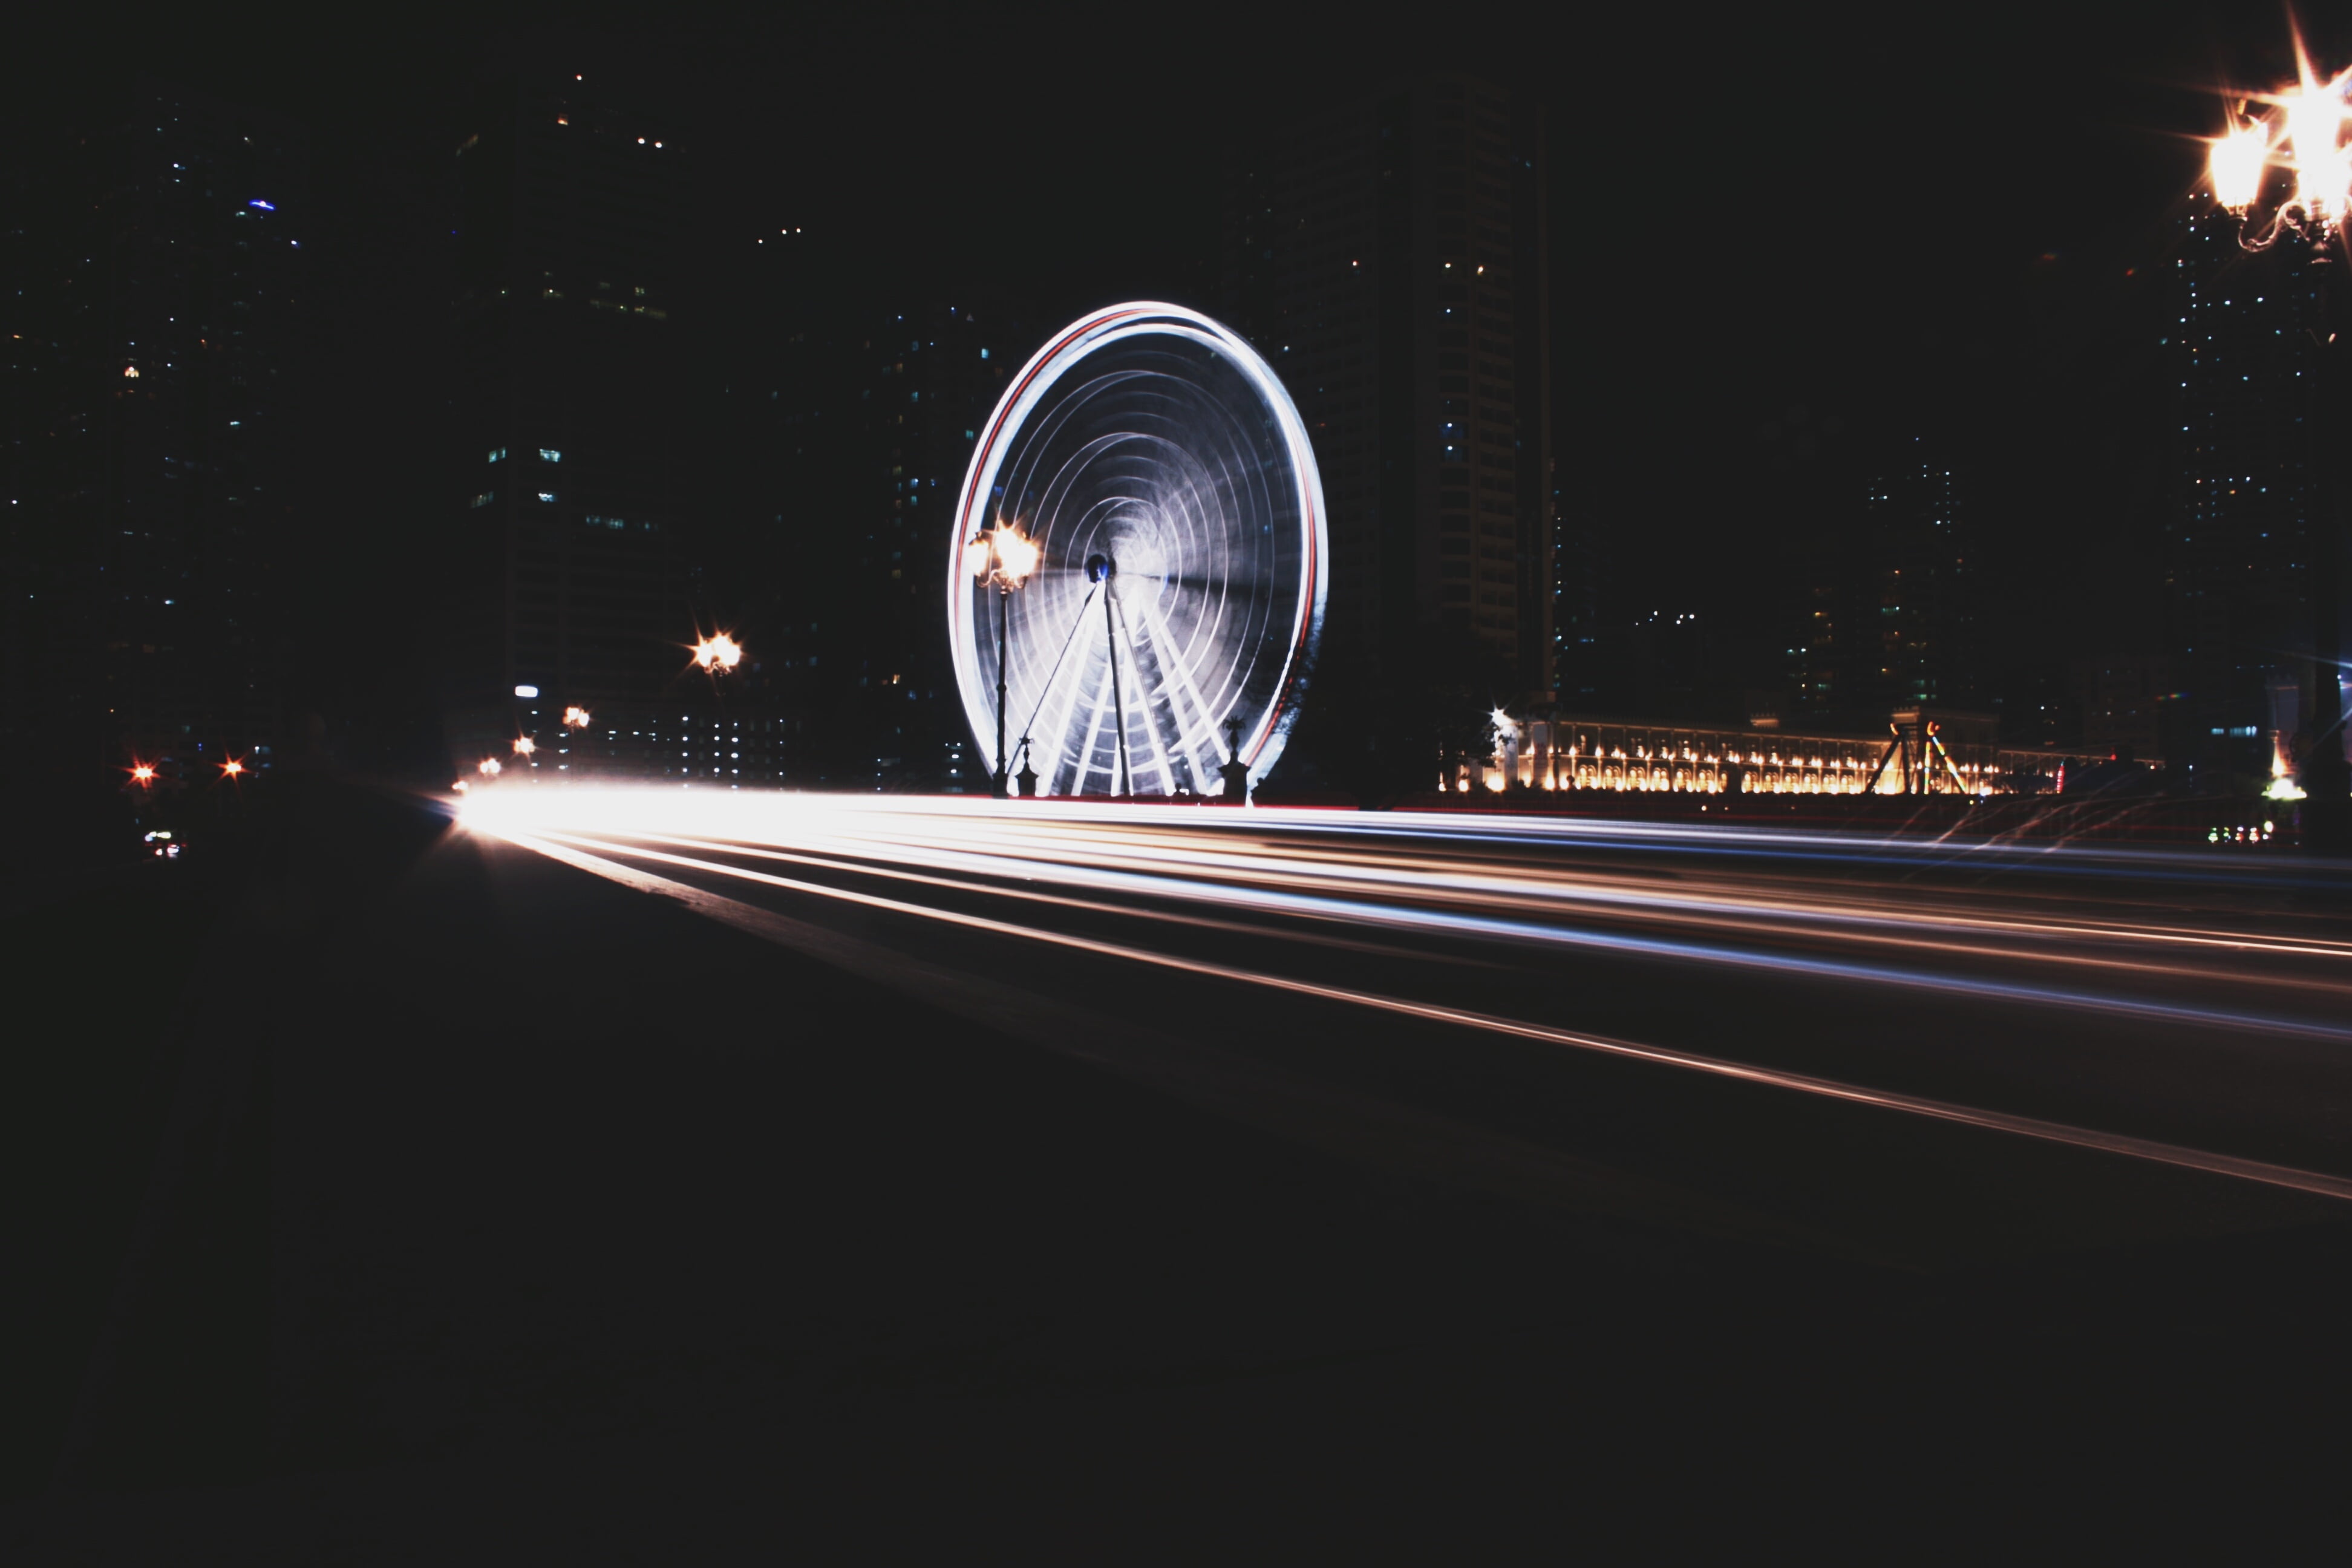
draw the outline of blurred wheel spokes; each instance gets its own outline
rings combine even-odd
[[[984,752],[992,755],[997,727],[999,615],[1003,616],[1009,766],[1025,736],[1043,794],[1101,795],[1119,787],[1121,731],[1135,795],[1217,794],[1233,725],[1255,783],[1279,757],[1320,629],[1328,552],[1319,479],[1302,423],[1273,370],[1239,338],[1206,317],[1172,306],[1139,302],[1096,312],[1058,334],[1016,376],[980,438],[958,502],[949,589],[951,648],[968,717]],[[1011,595],[960,568],[970,540],[1001,523],[1019,527],[1041,550],[1040,567]],[[1110,566],[1099,582],[1087,567],[1097,557]]]

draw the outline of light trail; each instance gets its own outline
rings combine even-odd
[[[1809,958],[1783,952],[1646,937],[1257,888],[1254,896],[1230,883],[1103,869],[1098,864],[1074,865],[1034,858],[972,855],[933,843],[918,843],[920,865],[951,865],[985,877],[1010,877],[1125,893],[1133,897],[1246,906],[1257,912],[1384,928],[1444,937],[1482,939],[1596,949],[1644,958],[1704,963],[2103,1013],[2153,1021],[2352,1041],[2352,1027],[2315,1021],[2164,1005],[2111,994],[1989,981],[1922,970]],[[905,881],[1032,902],[1069,902],[1021,887],[1006,887],[978,879],[955,880],[867,859],[790,851],[689,837],[642,833],[630,836],[640,841],[795,862],[814,868]],[[1097,910],[1159,921],[1171,918],[1148,905],[1091,904]],[[2025,950],[2007,956],[2051,962],[2086,962],[2060,953]],[[1994,953],[1990,948],[1956,950],[1945,943],[1938,951]],[[2152,972],[2155,964],[2105,965]],[[1227,929],[1265,931],[1228,921]]]
[[[491,823],[517,809],[529,825],[622,837],[648,836],[705,849],[797,852],[823,870],[894,877],[908,866],[1271,916],[1342,922],[1437,937],[1533,943],[2069,1009],[2214,1029],[2289,1034],[2352,1044],[2342,1009],[2305,1018],[2246,1008],[2218,1009],[2078,986],[2022,983],[1951,967],[1956,960],[2014,963],[2131,982],[2193,977],[2236,979],[2233,972],[2190,968],[2179,949],[2211,948],[2222,955],[2332,960],[2314,972],[2273,976],[2276,990],[2322,1003],[2352,1001],[2352,943],[2307,938],[2275,939],[2133,923],[1980,915],[1725,879],[1672,882],[1620,872],[1567,874],[1557,865],[1525,868],[1281,842],[1283,833],[1321,833],[1332,814],[1211,814],[1197,808],[1096,818],[930,802],[883,805],[824,797],[650,791],[544,794],[500,806],[485,798],[467,805],[467,820]],[[1793,952],[1790,940],[1895,951],[1933,962],[1904,965]],[[1679,928],[1697,935],[1644,934],[1594,921]],[[972,883],[965,890],[1018,897],[1018,891]],[[1535,921],[1479,912],[1500,908]],[[1424,842],[1433,824],[1413,825]]]
[[[553,830],[528,831],[510,818],[497,826],[479,821],[473,825],[536,852],[638,889],[682,899],[704,912],[728,919],[727,904],[698,887],[625,866],[613,856],[716,875],[898,914],[1093,954],[1434,1023],[1518,1037],[1586,1052],[2215,1174],[2343,1200],[2352,1200],[2352,1179],[2239,1156],[1794,1072],[1312,981],[1051,930],[1014,930],[989,918],[631,844],[614,845],[583,835]],[[737,923],[767,935],[761,921],[737,917]]]
[[[624,862],[1055,948],[1470,1029],[2342,1197],[2352,1184],[2323,1170],[2346,1152],[2325,1108],[2352,1100],[2352,942],[2289,901],[2305,869],[2229,867],[2217,879],[2199,856],[2147,850],[2031,851],[1754,830],[1454,816],[858,798],[736,791],[489,786],[467,796],[466,825],[606,876]],[[1825,1031],[1733,1030],[1742,1050],[1623,1039],[1544,1014],[1660,986],[1706,995],[1729,984],[1765,990],[1764,1016],[1826,1007]],[[1929,1042],[1913,1027],[1837,1026],[1843,998],[1875,995],[1878,1017],[1912,996],[1943,1008]],[[1570,991],[1551,981],[1546,954],[1636,963],[1620,987],[1585,963]],[[1482,970],[1518,999],[1510,1017],[1450,994]],[[2266,1163],[2226,1149],[2271,1146],[2281,1124],[2315,1157]],[[2127,1027],[2094,1048],[2052,1019],[2100,1016]],[[2270,900],[2234,928],[2216,916],[2214,898]],[[1366,988],[1329,966],[1377,960],[1391,981]],[[2087,1063],[2110,1076],[2093,1102],[2077,1080]],[[1831,1047],[1838,1072],[1801,1058]],[[1933,1093],[1957,1070],[1963,1093]]]

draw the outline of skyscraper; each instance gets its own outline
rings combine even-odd
[[[965,300],[833,316],[822,325],[779,323],[781,341],[761,355],[768,380],[752,381],[735,425],[752,462],[751,507],[771,521],[786,559],[768,621],[773,653],[790,667],[790,689],[821,723],[822,738],[805,761],[809,781],[872,789],[986,790],[990,764],[972,749],[946,644],[945,581],[959,487],[982,426],[1033,342],[1003,312]]]
[[[1780,546],[1784,570],[1777,586],[1783,694],[1790,714],[1876,729],[1892,710],[1922,705],[1965,706],[1980,700],[1979,567],[1973,559],[1961,478],[1935,441],[1914,436],[1838,455],[1837,460],[1790,464],[1779,471],[1777,525],[1789,531]],[[1796,410],[1771,429],[1777,442],[1799,421]]]
[[[1332,553],[1328,632],[1328,657],[1378,667],[1390,685],[1442,643],[1472,649],[1508,674],[1517,689],[1496,697],[1548,699],[1555,687],[1554,520],[1550,456],[1548,268],[1541,110],[1523,95],[1468,76],[1446,74],[1270,134],[1237,157],[1228,195],[1226,310],[1282,376],[1314,440],[1326,493]]]
[[[2181,221],[2161,340],[2176,395],[2177,489],[2164,521],[2164,655],[2172,689],[2161,704],[2164,754],[2169,763],[2248,778],[2268,777],[2280,749],[2294,742],[2282,730],[2282,710],[2309,711],[2311,628],[2308,567],[2315,500],[2310,468],[2311,400],[2316,360],[2311,335],[2322,320],[2308,254],[2290,243],[2251,256],[2238,243],[2239,222],[2200,191]],[[2294,687],[2298,700],[2283,704],[2274,689]]]
[[[34,153],[10,184],[6,227],[8,462],[5,552],[5,696],[0,716],[10,745],[79,770],[143,760],[165,763],[166,773],[233,757],[266,768],[283,718],[275,561],[293,541],[301,388],[299,322],[306,258],[301,247],[306,146],[301,132],[269,116],[172,89],[132,92],[89,129]]]
[[[1859,615],[1848,617],[1860,632],[1852,647],[1853,674],[1847,683],[1849,699],[1866,704],[1869,712],[1923,704],[1965,704],[1974,700],[1976,614],[1970,595],[1974,583],[1958,483],[1952,468],[1924,438],[1915,437],[1899,445],[1870,479],[1863,510],[1864,566],[1869,574]]]
[[[511,78],[479,93],[457,154],[459,191],[457,303],[465,363],[460,404],[463,524],[477,592],[463,618],[471,637],[453,673],[452,698],[491,729],[518,717],[500,710],[533,700],[550,708],[653,703],[678,680],[697,626],[684,535],[689,507],[684,426],[691,387],[681,336],[686,301],[673,245],[682,210],[680,152],[646,115],[603,100],[577,75],[551,73]]]

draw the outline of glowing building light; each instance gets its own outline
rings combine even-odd
[[[232,758],[224,762],[221,765],[225,775],[232,778],[240,776],[245,770],[244,765],[240,760]]]
[[[478,772],[486,776],[495,777],[502,772],[502,764],[494,757],[483,759],[478,765]]]
[[[517,755],[530,756],[535,752],[535,740],[529,736],[521,736],[515,739],[512,742],[512,750]]]
[[[540,695],[540,689],[534,685],[518,684],[513,689],[514,695],[519,698],[527,699],[537,699]]]
[[[579,706],[568,706],[564,711],[562,721],[564,727],[570,729],[584,729],[591,721],[590,711]]]

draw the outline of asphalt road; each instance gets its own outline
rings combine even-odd
[[[2074,857],[1510,821],[779,800],[503,796],[460,827],[413,802],[325,784],[289,794],[268,853],[175,906],[211,914],[181,969],[114,938],[153,897],[25,919],[76,936],[19,978],[20,1061],[72,1061],[132,999],[119,971],[188,976],[166,1023],[73,1099],[58,1068],[0,1099],[46,1225],[24,1232],[34,1309],[7,1326],[23,1356],[0,1554],[12,1562],[765,1561],[796,1548],[861,1560],[913,1548],[1051,1560],[1431,1560],[1671,1555],[1696,1541],[1849,1542],[1877,1556],[2110,1550],[2139,1527],[2184,1542],[2226,1496],[2239,1555],[2305,1522],[2334,1493],[2352,1226],[2342,1197],[2342,925],[2329,883],[2251,858]]]
[[[2239,852],[2058,847],[1505,816],[889,802],[622,791],[486,797],[466,820],[481,831],[656,896],[1261,1126],[1500,1191],[1927,1266],[1989,1259],[2040,1247],[2327,1218],[2352,1198],[2352,931],[2328,890],[2350,870]]]

